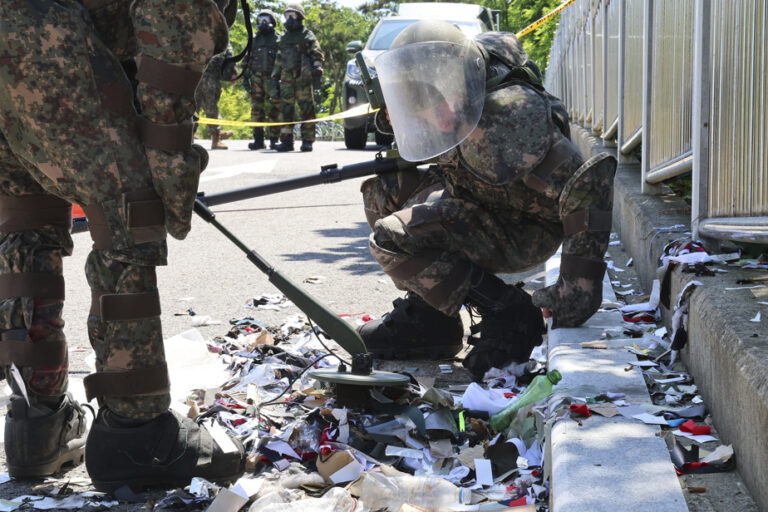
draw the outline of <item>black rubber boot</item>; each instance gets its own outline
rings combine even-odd
[[[13,396],[6,418],[4,438],[8,471],[10,476],[17,479],[49,476],[59,471],[64,464],[76,466],[84,461],[86,424],[83,409],[68,393],[63,398],[57,410],[50,412],[39,411],[37,407],[28,407],[24,398]]]
[[[276,150],[278,145],[278,138],[272,137],[274,138],[270,138],[270,142],[269,147],[270,150]]]
[[[508,285],[496,276],[473,267],[472,284],[467,301],[470,308],[474,307],[481,317],[481,322],[471,328],[473,335],[479,331],[479,336],[470,336],[468,343],[474,346],[462,363],[477,379],[481,379],[487,370],[493,367],[501,368],[513,362],[520,363],[528,361],[533,348],[543,343],[542,336],[546,331],[541,310],[533,305],[530,294],[520,289],[522,283],[515,285]]]
[[[358,328],[358,332],[364,341],[369,352],[379,359],[443,359],[453,357],[463,348],[463,323],[458,315],[453,317],[445,315],[425,302],[422,298],[414,293],[410,293],[404,298],[398,298],[393,302],[394,308],[391,313],[387,313],[380,319],[369,321]]]
[[[264,143],[264,132],[263,128],[254,128],[253,130],[254,142],[249,143],[247,147],[251,150],[265,149],[266,147]]]
[[[147,487],[163,487],[170,488],[188,485],[191,478],[196,476],[225,486],[243,475],[245,462],[244,448],[240,441],[224,434],[221,446],[206,427],[171,410],[149,422],[132,427],[129,419],[118,416],[107,409],[101,409],[97,419],[92,426],[87,442],[86,467],[96,489],[105,492],[111,492],[127,484],[135,493]]]
[[[311,152],[313,148],[313,143],[314,142],[310,141],[303,140],[301,145],[300,147],[300,151],[305,152]]]
[[[275,149],[279,152],[286,152],[294,150],[294,142],[293,135],[288,135],[277,145]]]

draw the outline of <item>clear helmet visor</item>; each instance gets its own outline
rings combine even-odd
[[[475,129],[481,116],[485,97],[485,65],[481,53],[471,41],[463,43],[437,41],[409,44],[383,53],[375,61],[375,66],[400,154],[404,159],[411,161],[421,161],[440,155],[458,145]]]

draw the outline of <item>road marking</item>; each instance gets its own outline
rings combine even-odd
[[[243,174],[267,174],[272,172],[278,160],[267,160],[252,163],[210,168],[205,170],[201,176],[200,183],[214,180],[223,179]]]

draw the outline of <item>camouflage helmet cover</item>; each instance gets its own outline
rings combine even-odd
[[[292,12],[296,12],[303,20],[305,17],[305,12],[301,4],[297,3],[288,3],[285,8],[284,13]]]
[[[259,16],[266,15],[270,17],[271,17],[273,25],[276,25],[277,18],[275,14],[272,10],[266,8],[259,10],[257,17]]]
[[[458,43],[464,43],[469,38],[455,25],[445,21],[435,20],[425,20],[410,25],[400,32],[390,45],[390,49],[398,48],[409,44],[416,43],[438,41],[442,41]]]

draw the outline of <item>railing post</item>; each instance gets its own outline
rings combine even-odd
[[[617,111],[618,122],[617,133],[617,157],[620,164],[629,162],[633,159],[622,154],[621,149],[624,144],[624,122],[625,80],[625,62],[626,40],[626,0],[618,0],[619,4],[619,30],[618,53],[617,102],[618,100]]]
[[[650,147],[651,141],[650,132],[653,128],[650,123],[651,111],[651,99],[653,56],[653,18],[654,0],[645,0],[644,4],[643,55],[642,120],[641,174],[641,192],[645,194],[653,194],[659,192],[660,186],[647,183],[646,178],[650,169]]]
[[[691,226],[694,239],[698,238],[699,223],[708,216],[709,146],[710,98],[710,60],[711,0],[700,0],[695,3],[693,66],[693,72],[692,153],[693,157],[692,180]]]
[[[602,60],[602,68],[601,72],[602,76],[602,104],[600,107],[602,110],[602,125],[601,135],[605,134],[609,128],[609,122],[607,118],[607,111],[608,95],[607,93],[608,83],[608,15],[607,0],[602,0],[600,8],[602,11]],[[603,140],[604,146],[606,141]]]

